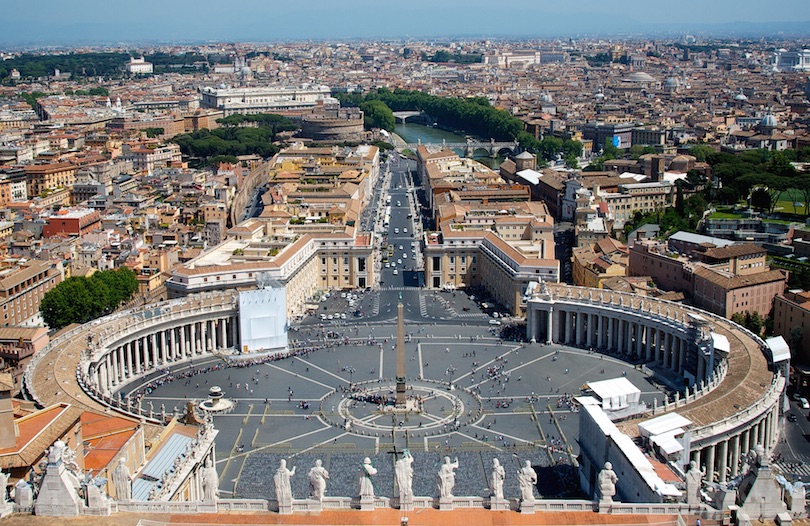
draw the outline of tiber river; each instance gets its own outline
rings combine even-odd
[[[420,124],[412,123],[407,123],[401,124],[397,123],[393,131],[398,135],[407,143],[417,143],[420,139],[422,143],[441,143],[443,139],[448,143],[461,143],[465,142],[465,137],[436,127],[431,127]],[[504,158],[502,157],[495,159],[477,155],[474,159],[496,170]],[[461,156],[465,155],[463,149],[456,150],[454,151]]]

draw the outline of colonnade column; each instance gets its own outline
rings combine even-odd
[[[611,315],[606,319],[608,320],[607,343],[607,349],[611,351],[613,350],[613,341],[614,319]]]
[[[740,436],[740,448],[743,454],[747,454],[750,449],[749,445],[750,433],[750,429],[742,432]]]
[[[730,448],[730,452],[731,476],[732,478],[737,476],[739,471],[740,451],[740,435],[736,435],[729,440]]]
[[[571,313],[567,311],[563,311],[562,316],[564,321],[565,329],[564,335],[564,339],[563,343],[567,345],[571,340],[571,328],[572,322],[571,317]]]
[[[718,468],[719,478],[718,482],[725,483],[727,479],[726,475],[727,463],[727,456],[728,452],[727,441],[723,441],[718,444]]]
[[[153,333],[151,336],[151,341],[153,348],[153,353],[155,353],[156,361],[156,367],[165,363],[165,357],[163,351],[163,347],[162,342],[158,345],[158,333]]]
[[[706,482],[714,482],[714,478],[715,450],[715,445],[711,445],[706,448]]]
[[[225,339],[226,333],[225,331],[226,327],[226,322],[225,318],[220,318],[218,321],[218,326],[219,328],[218,332],[219,346],[223,349],[227,347],[226,338]]]
[[[645,362],[651,362],[651,356],[652,348],[651,344],[655,329],[650,325],[646,325],[645,328]]]
[[[560,324],[561,312],[559,308],[553,311],[552,316],[553,316],[552,323],[552,334],[550,337],[550,342],[548,343],[558,342],[560,341],[561,333],[561,326]],[[234,342],[237,340],[234,336]],[[234,343],[235,347],[238,344]]]
[[[616,348],[617,352],[622,352],[624,344],[624,321],[618,318],[618,335],[617,344]]]
[[[547,328],[546,343],[550,345],[553,341],[553,330],[554,326],[553,322],[554,310],[552,306],[550,306],[547,315]],[[223,328],[223,336],[225,335],[224,326]],[[226,325],[225,320],[223,320],[223,325]],[[222,346],[225,347],[225,345]]]
[[[576,325],[575,344],[578,348],[582,346],[582,338],[584,329],[583,328],[584,325],[583,320],[584,316],[582,312],[576,312]]]
[[[599,313],[595,316],[597,316],[597,333],[596,348],[602,348],[604,339],[603,334],[604,325],[603,320],[604,317]]]
[[[677,369],[676,369],[679,374],[682,374],[684,370],[685,358],[686,353],[688,348],[688,342],[686,338],[681,338],[681,346],[679,356],[679,360],[677,365]]]
[[[595,314],[589,313],[584,314],[587,318],[587,324],[585,338],[585,343],[586,347],[590,349],[593,345],[593,341],[595,334]]]

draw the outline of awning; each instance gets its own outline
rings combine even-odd
[[[790,348],[782,336],[777,336],[766,339],[765,341],[771,353],[772,361],[775,364],[784,361],[789,361],[791,357]]]

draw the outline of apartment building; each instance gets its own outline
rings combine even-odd
[[[284,112],[292,110],[310,110],[316,107],[337,107],[340,103],[331,96],[331,89],[327,86],[299,85],[301,86],[275,86],[227,88],[206,87],[202,89],[201,107],[222,110],[226,116],[233,114],[251,114]]]
[[[69,188],[74,184],[76,175],[77,166],[69,162],[56,162],[52,163],[28,165],[24,167],[27,181],[27,194],[31,197],[39,196],[47,191],[62,188]]]
[[[610,218],[614,220],[614,228],[620,228],[628,221],[632,219],[636,212],[644,214],[674,205],[675,191],[675,186],[668,181],[663,182],[637,183],[626,183],[618,185],[618,192],[602,192],[597,194],[597,198],[607,203],[610,211]]]
[[[24,325],[38,315],[40,302],[44,295],[64,279],[64,273],[61,263],[53,263],[49,261],[20,259],[11,261],[4,261],[0,267],[0,313],[2,313],[2,326]]]
[[[799,289],[786,290],[774,298],[773,307],[774,334],[781,336],[786,340],[791,348],[794,363],[802,365],[810,365],[810,292]]]
[[[628,262],[627,247],[613,238],[605,238],[588,246],[574,249],[572,259],[572,276],[575,285],[596,288],[603,288],[603,282],[611,278],[626,275]]]
[[[483,287],[514,315],[521,315],[525,310],[523,295],[530,281],[558,282],[559,278],[559,262],[555,257],[553,233],[553,219],[544,203],[526,202],[504,214],[496,205],[479,204],[474,207],[454,205],[458,215],[443,221],[438,232],[425,234],[425,274],[427,286],[431,288]]]
[[[764,317],[770,314],[775,296],[783,292],[787,277],[783,271],[766,266],[765,252],[762,248],[752,244],[726,245],[720,248],[705,241],[692,249],[693,243],[678,243],[678,241],[699,241],[690,237],[707,237],[692,235],[686,238],[682,236],[675,240],[675,245],[687,249],[680,253],[674,251],[671,237],[669,249],[661,243],[637,241],[630,249],[628,274],[632,276],[650,276],[661,290],[682,292],[689,297],[694,305],[728,318],[737,313],[756,312]]]
[[[125,144],[122,145],[122,156],[124,160],[132,162],[133,168],[136,172],[151,172],[161,168],[165,168],[182,162],[182,157],[179,145],[173,143],[160,145],[140,143],[136,144]]]
[[[81,236],[95,229],[100,226],[100,216],[98,211],[87,208],[77,208],[73,209],[62,209],[47,218],[46,223],[43,227],[42,237],[63,236]]]

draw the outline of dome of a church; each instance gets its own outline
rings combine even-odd
[[[778,122],[775,116],[771,114],[766,114],[760,122],[760,126],[764,127],[773,128],[777,128]]]
[[[655,78],[647,73],[643,72],[633,72],[623,79],[624,81],[629,82],[643,83],[648,82],[655,82]]]

